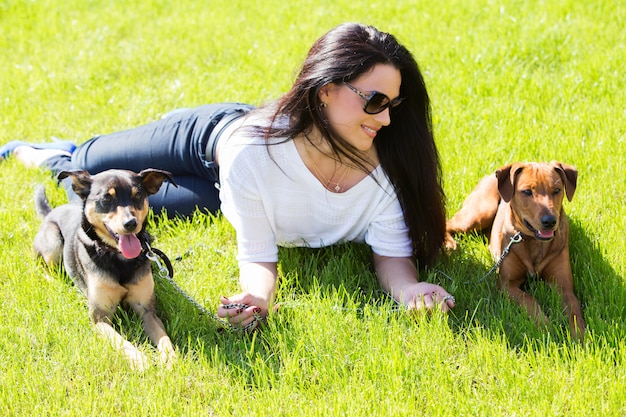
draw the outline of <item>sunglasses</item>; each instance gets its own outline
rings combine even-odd
[[[377,91],[373,91],[368,95],[357,89],[347,82],[343,83],[351,90],[365,100],[363,111],[368,114],[378,114],[388,108],[393,108],[397,106],[405,99],[398,97],[392,100],[386,95]]]

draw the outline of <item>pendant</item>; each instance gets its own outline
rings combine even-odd
[[[335,184],[337,185],[334,188],[335,192],[339,193],[341,189],[340,185],[339,184]]]

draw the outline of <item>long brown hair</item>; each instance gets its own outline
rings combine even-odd
[[[336,157],[345,157],[365,172],[370,173],[373,167],[361,153],[336,134],[324,116],[319,97],[319,90],[327,84],[348,82],[369,71],[375,64],[390,64],[400,71],[401,77],[400,96],[405,99],[399,106],[390,110],[391,124],[381,129],[374,142],[381,166],[395,188],[413,244],[414,255],[420,266],[427,266],[433,263],[442,245],[445,234],[445,196],[442,185],[442,176],[439,156],[435,143],[432,128],[429,98],[423,77],[412,54],[390,34],[382,32],[371,26],[354,23],[346,23],[334,28],[317,40],[311,48],[291,89],[272,105],[273,112],[271,127],[264,130],[265,138],[291,138],[310,132],[314,125],[329,143]],[[273,122],[287,117],[289,124],[278,124]]]

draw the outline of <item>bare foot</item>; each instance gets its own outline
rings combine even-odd
[[[55,149],[38,149],[28,146],[17,146],[14,151],[14,157],[26,167],[39,167],[45,160],[55,156],[62,155],[71,156],[71,153],[63,150]]]

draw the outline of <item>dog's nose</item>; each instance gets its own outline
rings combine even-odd
[[[124,229],[128,231],[132,231],[136,229],[138,223],[136,219],[135,220],[134,218],[127,221],[123,224]]]
[[[545,215],[541,217],[541,223],[544,228],[549,229],[553,228],[556,224],[556,217],[553,215]]]

